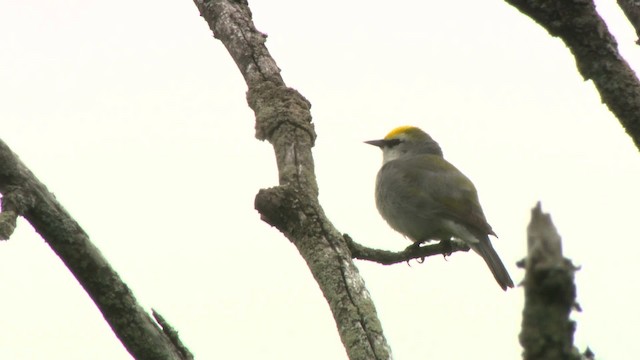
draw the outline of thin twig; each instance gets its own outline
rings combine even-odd
[[[396,252],[384,250],[369,248],[357,243],[348,235],[344,234],[344,238],[351,252],[352,257],[356,259],[371,261],[386,265],[404,262],[414,259],[424,260],[427,257],[437,255],[447,256],[455,252],[461,251],[466,252],[470,250],[468,246],[461,242],[457,241],[445,241],[430,245],[418,246],[413,245],[408,247],[402,251]]]

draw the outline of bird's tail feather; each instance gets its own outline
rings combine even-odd
[[[488,266],[494,277],[502,289],[506,291],[507,288],[513,288],[514,284],[508,273],[508,272],[495,250],[491,244],[488,238],[480,240],[480,242],[472,244],[472,249],[478,253],[484,260]]]

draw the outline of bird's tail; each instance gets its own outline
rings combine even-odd
[[[507,288],[513,288],[514,284],[504,265],[492,245],[488,238],[485,238],[476,243],[471,244],[471,248],[479,254],[484,260],[488,266],[494,277],[502,289],[506,291]]]

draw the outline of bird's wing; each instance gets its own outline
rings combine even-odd
[[[408,185],[407,190],[416,196],[429,196],[429,203],[434,206],[431,210],[443,217],[464,225],[471,230],[473,230],[483,237],[489,234],[495,235],[491,227],[487,222],[479,202],[477,192],[472,182],[461,172],[441,156],[431,155],[420,155],[400,160],[405,164],[396,163],[404,170],[397,173],[404,177],[403,183]],[[429,191],[424,191],[427,186]]]

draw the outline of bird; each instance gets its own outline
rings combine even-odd
[[[472,181],[453,165],[444,159],[442,149],[432,137],[418,127],[406,125],[398,127],[390,131],[383,139],[364,142],[380,148],[383,154],[383,163],[376,177],[375,194],[376,205],[380,214],[393,229],[407,237],[417,245],[433,240],[446,241],[457,239],[462,241],[483,258],[501,289],[513,288],[514,284],[507,270],[491,243],[489,236],[497,236],[487,221],[480,204],[476,189]]]

